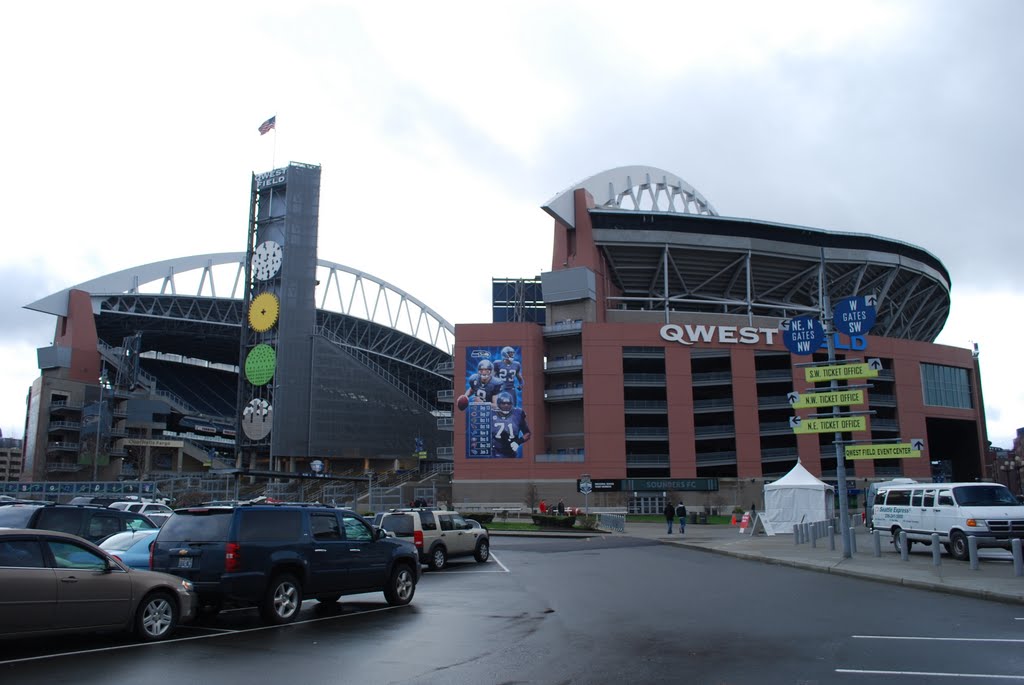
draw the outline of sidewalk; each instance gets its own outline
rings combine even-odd
[[[667,535],[664,523],[627,523],[624,535],[656,540],[662,543],[753,560],[961,595],[991,600],[1024,604],[1024,577],[1015,577],[1012,556],[1002,550],[981,550],[979,570],[971,570],[969,562],[956,560],[943,553],[940,566],[934,566],[931,547],[916,543],[911,549],[908,561],[902,561],[887,535],[881,535],[881,557],[874,557],[873,536],[864,528],[856,528],[856,552],[848,559],[843,558],[841,536],[835,535],[835,550],[829,550],[829,538],[819,539],[815,548],[808,542],[796,545],[792,534],[769,536],[740,534],[737,526],[688,524],[685,535]]]

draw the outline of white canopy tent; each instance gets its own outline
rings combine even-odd
[[[831,519],[834,515],[834,488],[817,478],[798,462],[794,468],[779,480],[764,486],[765,512],[762,519],[768,529],[774,533],[792,533],[793,524]]]

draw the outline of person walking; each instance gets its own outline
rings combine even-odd
[[[672,534],[673,521],[675,516],[675,509],[670,501],[667,501],[664,510],[664,514],[667,525],[667,533]]]
[[[563,499],[559,499],[557,506],[557,512],[559,516],[565,516],[565,507]]]
[[[687,512],[684,504],[681,500],[675,510],[675,513],[679,520],[679,535],[685,535],[685,529]]]

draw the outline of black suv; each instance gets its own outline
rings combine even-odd
[[[0,528],[18,528],[50,530],[70,533],[96,543],[115,533],[158,528],[147,516],[138,513],[115,510],[104,507],[88,505],[66,505],[50,503],[30,504],[23,503],[0,506]]]
[[[226,606],[258,606],[263,619],[272,625],[293,622],[304,598],[314,598],[321,602],[336,602],[342,595],[381,591],[390,605],[406,605],[412,600],[419,577],[417,549],[407,541],[391,538],[351,511],[323,505],[287,504],[242,504],[231,506],[201,506],[176,510],[163,525],[151,548],[151,569],[177,575],[192,582],[205,612],[214,613]]]

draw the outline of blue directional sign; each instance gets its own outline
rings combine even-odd
[[[855,296],[838,300],[833,309],[833,320],[836,330],[850,336],[866,334],[875,323],[877,313],[874,296]]]
[[[812,355],[826,339],[826,334],[823,326],[815,317],[807,315],[794,318],[790,320],[788,330],[783,330],[783,340],[786,347],[791,353],[799,355]]]

